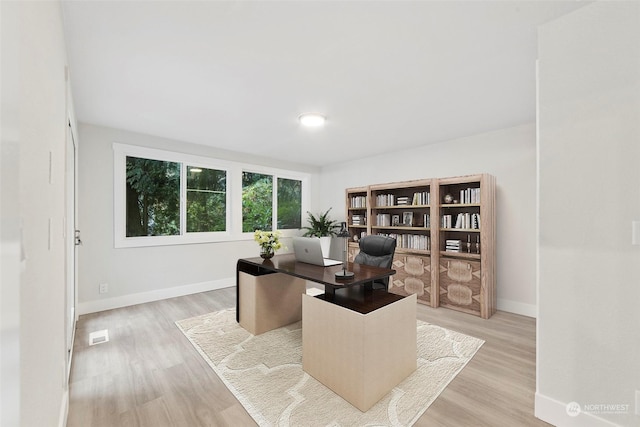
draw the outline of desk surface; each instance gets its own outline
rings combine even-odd
[[[337,288],[348,287],[369,282],[378,279],[382,279],[395,274],[395,270],[348,262],[348,270],[354,272],[354,277],[349,280],[336,280],[335,273],[342,270],[342,265],[327,267],[310,264],[296,261],[294,254],[286,254],[284,255],[277,255],[267,261],[259,257],[241,259],[237,262],[248,264],[255,266],[258,270],[262,269],[268,271],[280,272],[311,281]]]

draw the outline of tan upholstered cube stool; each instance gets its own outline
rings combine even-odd
[[[303,346],[303,370],[332,390],[364,413],[414,371],[417,367],[416,294],[404,297],[375,289],[371,295],[376,296],[366,309],[353,306],[354,301],[348,299],[340,300],[337,294],[333,302],[325,301],[323,296],[313,297],[305,294],[302,299],[303,313],[302,324]],[[363,313],[346,307],[348,306],[367,312]]]
[[[239,272],[238,280],[240,304],[239,313],[239,324],[253,335],[257,335],[301,320],[301,312],[302,296],[306,291],[306,280],[280,273],[273,273],[254,276],[244,272]]]

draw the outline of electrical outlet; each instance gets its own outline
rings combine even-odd
[[[101,283],[99,286],[99,293],[102,294],[108,293],[108,284],[106,283]]]

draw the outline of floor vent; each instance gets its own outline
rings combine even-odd
[[[90,346],[103,343],[110,341],[109,340],[108,330],[103,330],[90,333],[89,340],[89,344]]]

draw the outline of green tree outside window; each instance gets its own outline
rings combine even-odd
[[[139,158],[126,156],[126,237],[176,235],[180,234],[180,163]]]
[[[278,178],[277,194],[277,211],[278,229],[301,229],[302,213],[302,182],[299,180],[295,180],[282,178]]]
[[[242,183],[243,181],[242,196],[242,211],[243,217],[242,228],[243,232],[253,232],[256,230],[271,231],[273,222],[273,177],[270,175],[248,172],[243,172]]]
[[[226,231],[226,171],[187,166],[187,211],[186,224],[187,232],[205,232]]]

